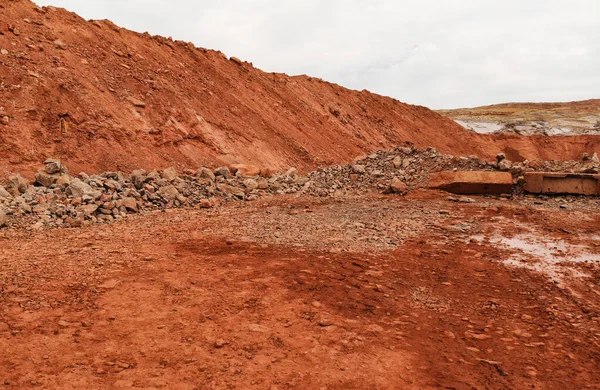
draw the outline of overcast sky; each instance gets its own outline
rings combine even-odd
[[[600,0],[256,0],[35,0],[37,4],[64,7],[88,19],[109,19],[126,28],[193,42],[196,46],[215,49],[251,62],[262,70],[315,76],[358,90],[366,89],[410,103],[436,108],[466,107],[512,101],[566,101],[600,97]]]

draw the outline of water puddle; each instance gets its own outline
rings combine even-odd
[[[529,269],[542,273],[560,283],[566,276],[580,278],[590,276],[572,266],[576,263],[590,263],[600,265],[600,254],[588,253],[588,247],[581,245],[575,245],[559,240],[541,237],[531,234],[521,234],[510,238],[499,236],[490,237],[487,242],[499,248],[511,250],[515,252],[503,261],[506,265]],[[471,239],[482,243],[486,238],[482,236],[473,236]],[[600,244],[600,235],[597,240]]]

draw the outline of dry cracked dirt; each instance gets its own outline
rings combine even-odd
[[[551,197],[473,197],[461,203],[440,191],[416,190],[404,197],[367,194],[340,199],[282,195],[246,202],[227,203],[212,209],[176,209],[142,215],[109,225],[35,231],[9,230],[0,231],[0,349],[0,387],[8,389],[132,388],[159,389],[566,389],[600,388],[600,268],[600,211],[598,198],[577,198],[562,207]]]

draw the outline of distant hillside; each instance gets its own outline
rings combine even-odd
[[[582,101],[559,103],[511,103],[451,110],[438,110],[437,112],[455,120],[468,127],[478,126],[505,132],[510,131],[525,135],[538,134],[554,135],[559,134],[600,134],[600,98]]]

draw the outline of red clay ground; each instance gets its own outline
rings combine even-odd
[[[276,197],[251,203],[229,204],[213,210],[183,210],[138,217],[112,225],[35,232],[9,231],[0,232],[0,342],[0,382],[8,389],[36,388],[295,389],[575,389],[600,387],[600,274],[597,263],[569,263],[579,255],[592,259],[600,256],[600,213],[597,199],[575,201],[561,211],[553,200],[476,198],[476,203],[451,203],[442,192],[415,192],[406,198],[373,196],[347,199],[343,201]],[[543,263],[517,248],[493,243],[497,237],[514,238],[525,234],[566,246],[553,273],[540,274],[525,267]],[[522,259],[521,267],[503,263],[511,259]]]

